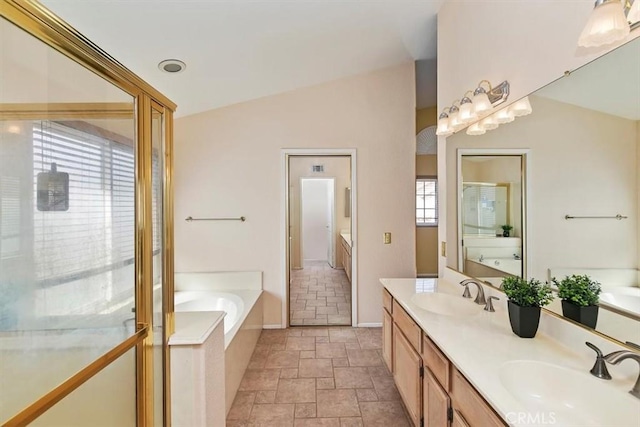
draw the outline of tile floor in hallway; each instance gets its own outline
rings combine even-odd
[[[303,269],[291,271],[290,280],[290,325],[351,325],[351,286],[344,270],[332,268],[326,261],[305,261]]]
[[[392,377],[384,364],[381,354],[382,336],[381,328],[319,327],[263,330],[227,419],[227,427],[271,426],[276,427],[342,427],[361,426],[408,427],[409,423]]]

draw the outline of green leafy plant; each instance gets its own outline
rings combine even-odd
[[[553,300],[553,296],[551,288],[548,284],[542,284],[540,281],[533,278],[528,280],[515,276],[510,276],[503,279],[501,287],[509,299],[514,303],[522,307],[541,307],[547,305]]]
[[[596,305],[599,300],[599,296],[601,292],[601,285],[586,275],[570,275],[559,281],[554,278],[552,280],[553,284],[558,287],[558,295],[561,299],[566,300],[578,306],[583,306],[581,307]]]
[[[503,231],[509,231],[513,229],[513,226],[506,224],[504,225],[501,226],[501,227]]]

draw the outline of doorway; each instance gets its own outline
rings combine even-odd
[[[335,225],[335,178],[300,178],[301,198],[301,231],[300,236],[303,264],[314,262],[322,263],[326,262],[330,267],[335,268],[335,235],[334,231]]]
[[[350,326],[354,322],[353,301],[355,278],[353,262],[354,243],[353,232],[353,176],[351,155],[286,155],[285,166],[286,174],[286,247],[285,254],[286,262],[285,287],[287,306],[285,315],[289,326],[327,325]]]

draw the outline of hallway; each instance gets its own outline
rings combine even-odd
[[[290,308],[290,326],[315,325],[340,325],[347,326],[351,325],[351,285],[343,269],[332,269],[326,261],[305,261],[304,268],[299,270],[292,270],[290,277]]]
[[[295,328],[275,330],[263,330],[227,419],[227,427],[269,426],[280,427],[290,426],[365,427],[382,426],[409,427],[407,418],[392,376],[384,365],[381,355],[382,339],[381,328],[331,328]]]

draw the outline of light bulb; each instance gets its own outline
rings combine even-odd
[[[512,122],[515,118],[515,117],[512,111],[508,107],[502,109],[495,113],[495,117],[494,118],[495,122],[499,124],[503,124]]]
[[[446,113],[442,113],[438,121],[438,127],[437,125],[436,135],[441,136],[448,136],[453,135],[454,131],[450,125],[449,122],[449,118],[447,114]]]
[[[466,134],[472,136],[481,135],[486,133],[486,130],[482,127],[478,121],[467,128]]]
[[[479,87],[474,91],[474,95],[472,99],[473,104],[476,114],[480,115],[488,111],[492,108],[490,101],[486,92],[483,88]]]
[[[514,103],[509,107],[513,113],[515,117],[525,116],[532,113],[532,109],[528,97],[524,97]]]
[[[630,32],[630,27],[625,16],[623,5],[619,0],[604,0],[601,4],[597,3],[588,20],[578,40],[578,45],[585,48],[607,45],[622,40],[628,36]]]
[[[480,123],[480,125],[483,129],[487,130],[491,130],[495,129],[499,127],[499,125],[495,120],[495,119],[494,115],[490,115],[482,120]]]
[[[453,106],[450,110],[449,117],[449,124],[450,128],[454,131],[460,126],[464,124],[460,122],[459,117],[459,110],[457,107]]]
[[[465,96],[460,102],[459,115],[459,121],[464,124],[471,122],[477,119],[477,115],[474,109],[473,104],[469,98]]]

